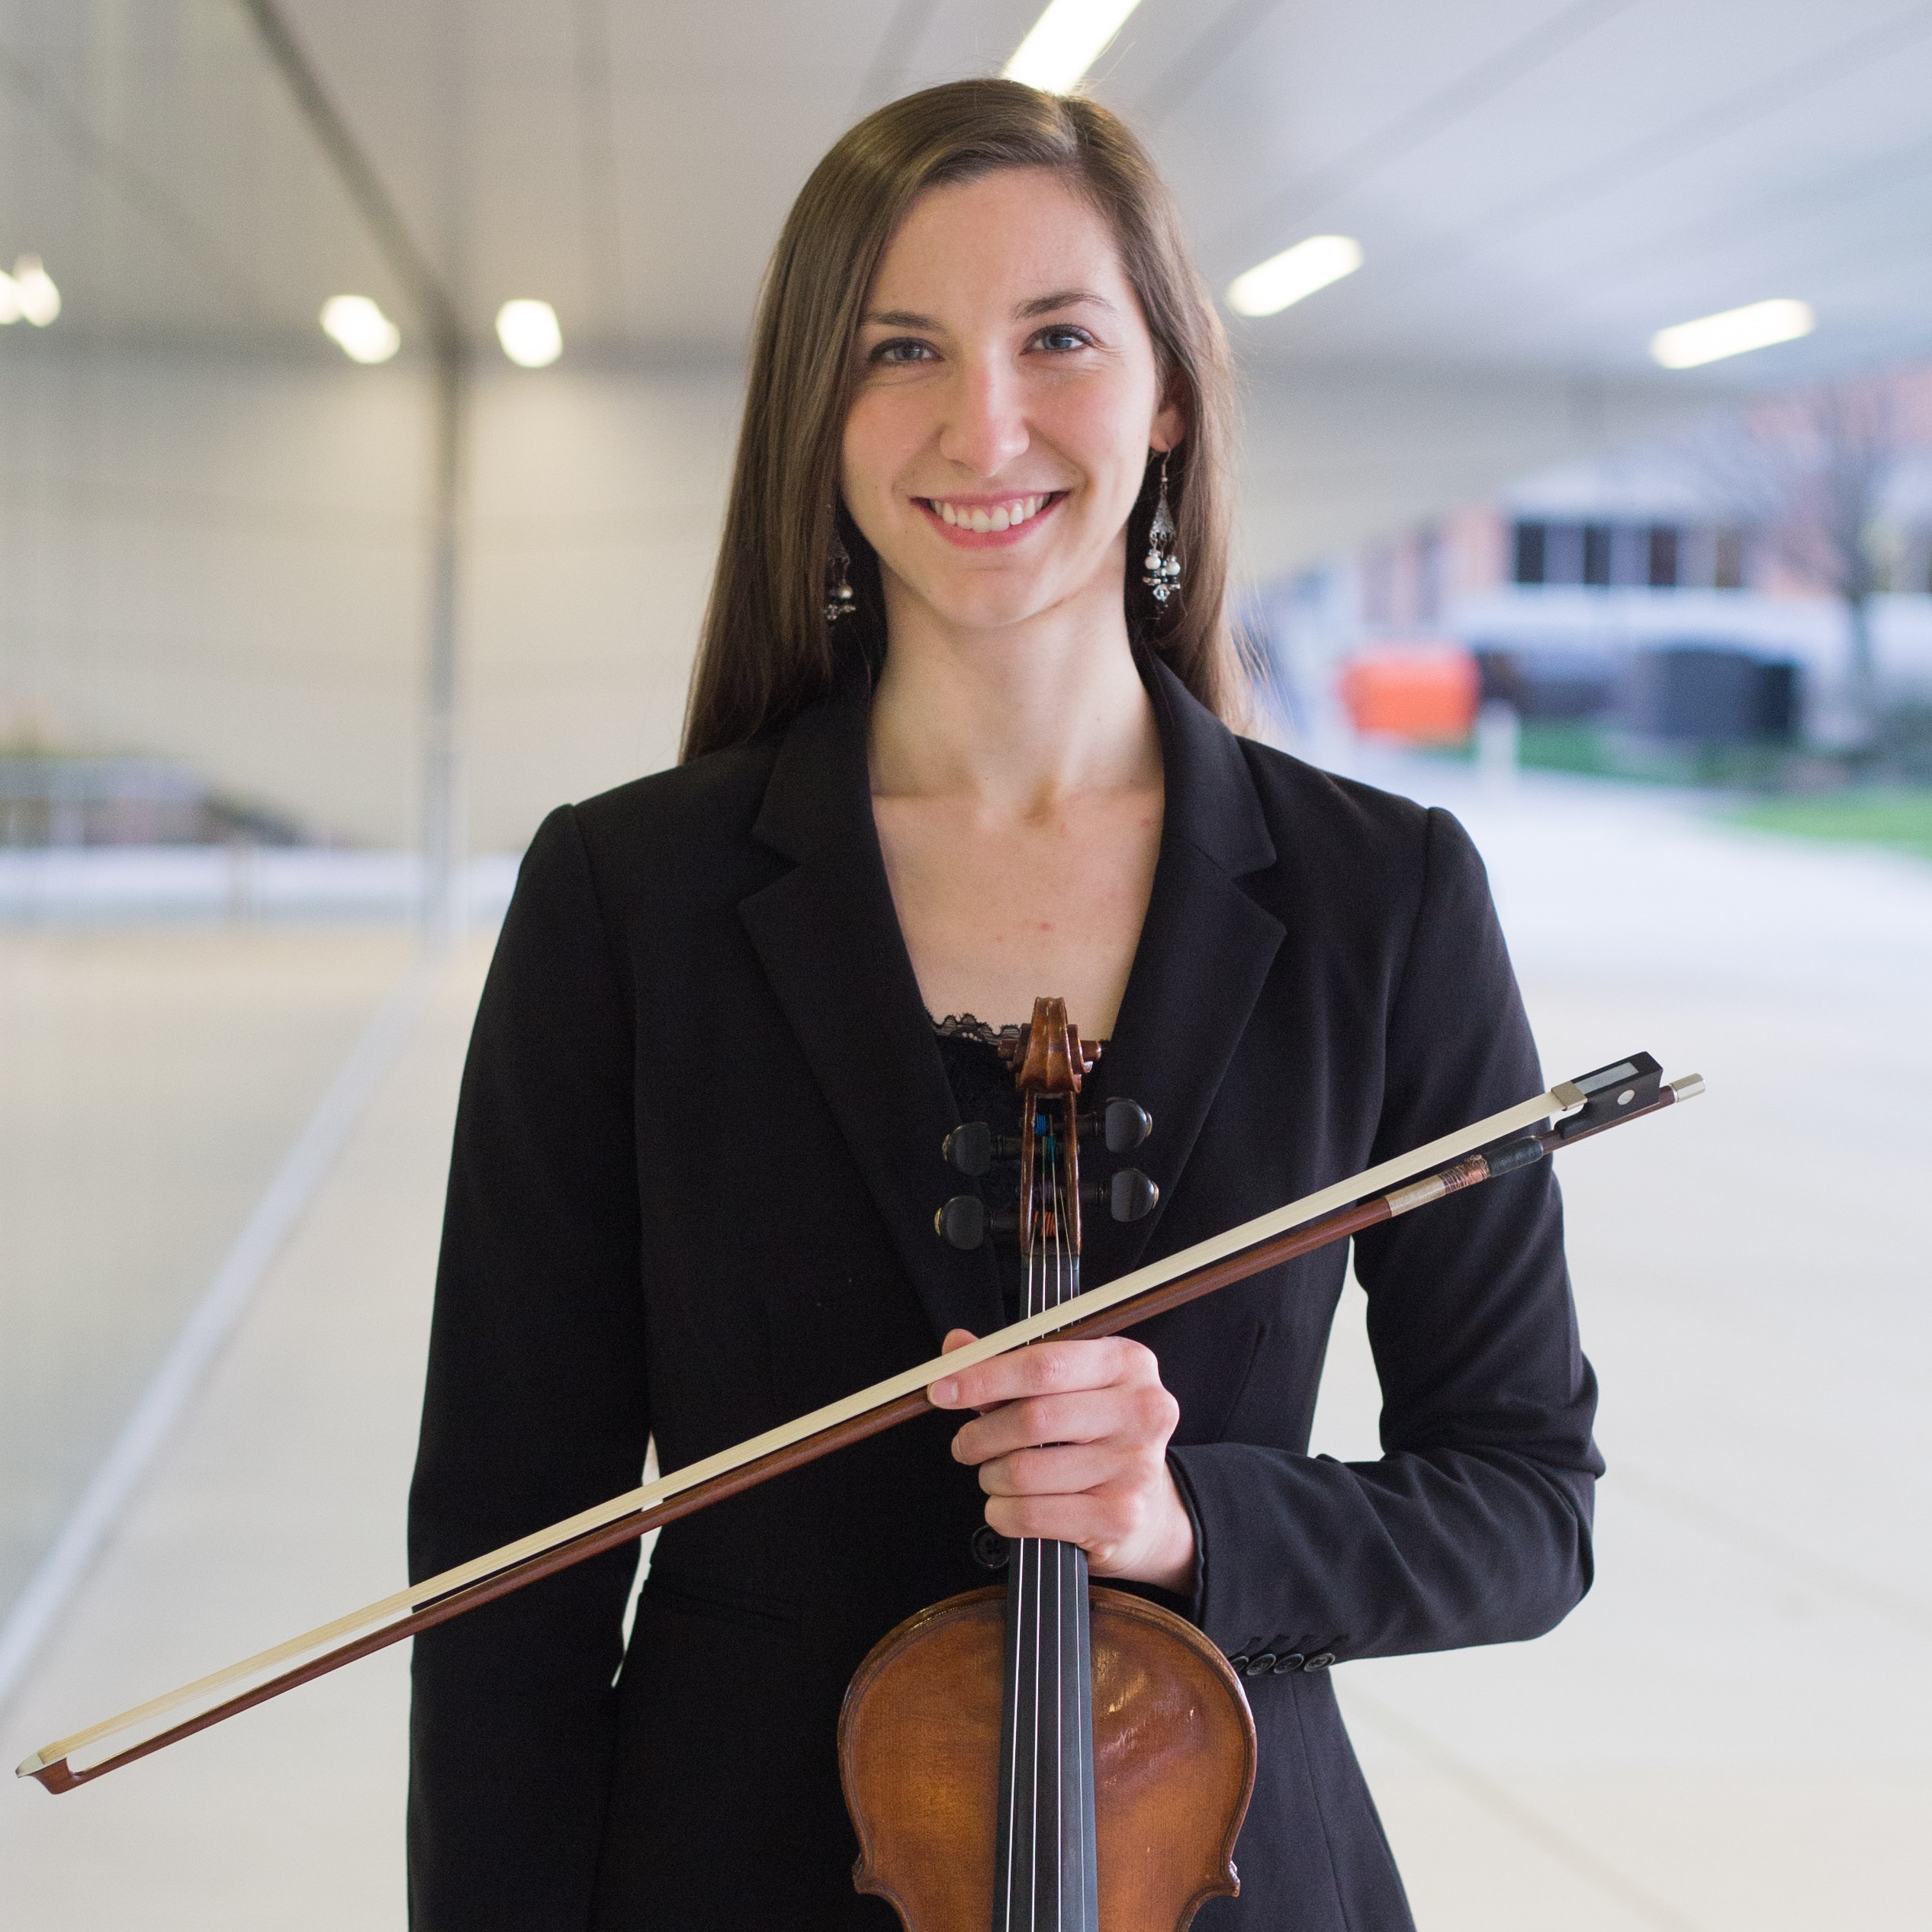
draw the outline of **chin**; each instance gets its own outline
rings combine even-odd
[[[1030,586],[1004,588],[995,593],[989,589],[947,596],[931,596],[925,600],[935,613],[947,625],[965,630],[1000,630],[1023,624],[1050,609],[1059,600],[1046,589]]]
[[[1080,594],[1081,583],[1069,581],[1064,571],[1034,569],[1026,571],[941,572],[900,578],[902,583],[945,625],[963,629],[1001,630],[1038,618]]]

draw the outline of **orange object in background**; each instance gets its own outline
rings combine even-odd
[[[1480,676],[1474,654],[1458,644],[1433,642],[1380,645],[1365,648],[1346,661],[1340,677],[1339,691],[1357,731],[1428,743],[1458,743],[1467,738],[1475,720],[1480,699]]]

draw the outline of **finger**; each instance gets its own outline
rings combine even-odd
[[[974,1465],[1021,1448],[1112,1440],[1125,1449],[1136,1449],[1158,1457],[1163,1451],[1178,1421],[1179,1406],[1170,1392],[1157,1382],[1027,1399],[982,1414],[956,1432],[953,1446],[954,1459]]]
[[[1014,1350],[933,1384],[927,1394],[937,1406],[983,1408],[1036,1395],[1108,1386],[1117,1382],[1158,1378],[1158,1368],[1150,1350],[1125,1338],[1114,1337],[1094,1340],[1043,1342]]]
[[[955,1328],[947,1332],[942,1342],[942,1354],[950,1354],[978,1339],[972,1332],[962,1328]]]
[[[1017,1450],[1050,1445],[1091,1443],[1125,1432],[1131,1413],[1111,1388],[1017,1401],[990,1410],[965,1423],[954,1436],[953,1451],[956,1461],[975,1465]]]
[[[1076,1494],[1103,1489],[1111,1484],[1129,1482],[1145,1470],[1144,1458],[1121,1452],[1111,1445],[1072,1445],[1021,1451],[980,1464],[977,1474],[982,1491],[991,1496],[1031,1497]]]
[[[1108,1563],[1144,1529],[1145,1513],[1135,1495],[1124,1487],[1110,1486],[1102,1490],[1039,1496],[989,1497],[985,1507],[986,1521],[1007,1538],[1038,1538],[1080,1545],[1097,1564]]]

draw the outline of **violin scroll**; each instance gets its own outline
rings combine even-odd
[[[998,1050],[1011,1067],[1032,1120],[1043,1098],[1066,1107],[1069,1130],[1069,1154],[1079,1142],[1098,1142],[1110,1155],[1124,1155],[1146,1142],[1153,1124],[1149,1111],[1133,1098],[1111,1095],[1099,1109],[1079,1114],[1076,1096],[1100,1057],[1100,1045],[1082,1038],[1058,1000],[1041,1000],[1031,1021],[999,1040]],[[1017,1239],[1025,1221],[1029,1136],[996,1133],[986,1121],[972,1121],[953,1128],[942,1141],[941,1156],[954,1171],[975,1179],[985,1176],[999,1162],[1021,1167],[1021,1210],[990,1210],[977,1195],[955,1194],[934,1214],[935,1233],[956,1249],[976,1250],[989,1238]],[[1077,1246],[1077,1205],[1105,1205],[1117,1223],[1138,1222],[1152,1212],[1161,1197],[1157,1183],[1136,1169],[1121,1169],[1104,1185],[1075,1180],[1078,1167],[1068,1162]]]

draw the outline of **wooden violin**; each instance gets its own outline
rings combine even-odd
[[[1704,1090],[1695,1073],[1667,1083],[1654,1058],[1637,1053],[1543,1092],[1220,1233],[1027,1316],[1002,1329],[390,1595],[36,1750],[16,1770],[55,1793],[69,1791],[355,1660],[934,1408],[925,1391],[940,1379],[1052,1334],[1075,1339],[1114,1334],[1199,1297],[1635,1120],[1650,1117]]]
[[[855,1885],[891,1902],[910,1932],[1181,1932],[1207,1897],[1239,1891],[1231,1854],[1255,1780],[1255,1731],[1242,1686],[1218,1649],[1181,1617],[1124,1591],[1089,1586],[1087,1554],[1079,1545],[1025,1537],[1007,1545],[1007,1583],[948,1599],[909,1619],[877,1644],[851,1681],[841,1713],[838,1755],[847,1802],[860,1845]],[[1079,1294],[1082,1199],[1079,1144],[1091,1120],[1076,1106],[1092,1058],[1057,999],[1040,999],[1013,1052],[1021,1106],[1018,1233],[1028,1316],[1059,1307]],[[948,1156],[969,1172],[982,1172],[994,1152],[979,1123],[949,1140]],[[978,1197],[960,1196],[940,1211],[940,1233],[974,1246]],[[1111,1191],[1121,1219],[1152,1206],[1151,1182],[1124,1169]],[[1117,1152],[1147,1118],[1132,1102],[1112,1102],[1109,1124],[1130,1124],[1105,1137]]]

